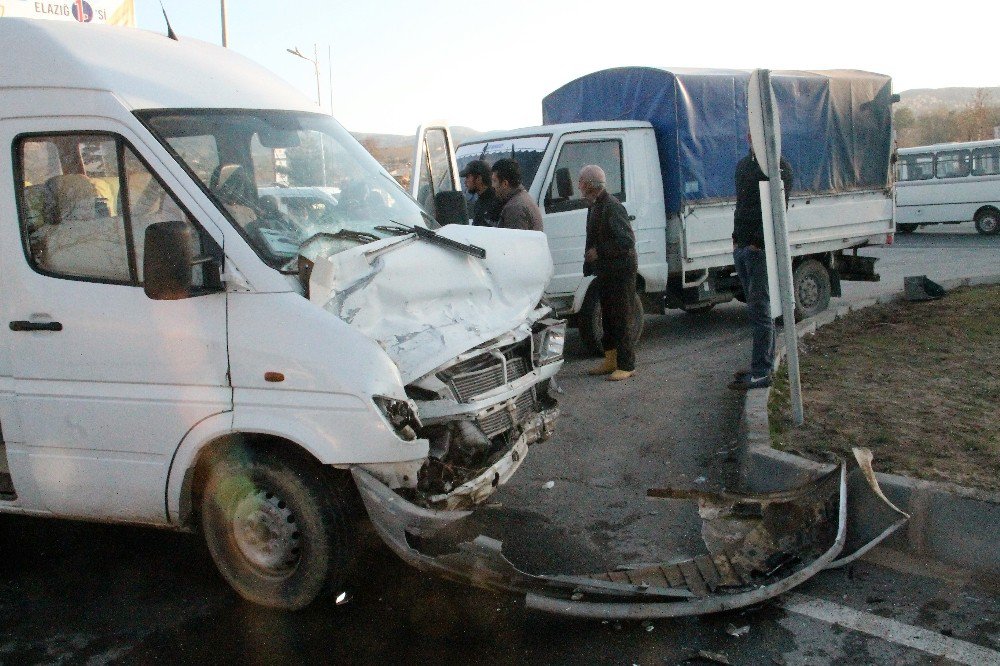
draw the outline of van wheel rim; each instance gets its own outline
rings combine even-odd
[[[980,228],[987,233],[992,233],[998,228],[998,220],[997,216],[990,214],[981,218],[980,223]]]
[[[299,559],[299,534],[294,515],[285,501],[275,494],[264,490],[259,490],[239,501],[233,512],[233,533],[236,546],[246,559],[258,568],[272,575],[286,574],[294,569]]]

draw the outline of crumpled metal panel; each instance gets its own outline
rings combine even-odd
[[[354,468],[354,476],[373,523],[384,541],[403,559],[422,570],[490,590],[526,594],[526,607],[564,615],[608,619],[677,617],[729,610],[758,603],[795,587],[825,568],[853,561],[905,522],[906,514],[892,507],[901,517],[874,540],[843,556],[847,533],[848,465],[844,463],[815,481],[789,491],[759,494],[710,493],[690,490],[654,489],[647,494],[653,498],[697,500],[707,552],[688,560],[592,574],[588,576],[534,575],[521,571],[502,555],[502,543],[484,536],[455,545],[455,551],[435,556],[421,551],[419,543],[472,512],[432,511],[415,507],[362,470]],[[870,451],[855,451],[858,468],[851,473],[863,475],[868,491],[890,506],[872,473]]]
[[[310,280],[310,299],[378,342],[398,367],[405,385],[470,349],[520,328],[529,336],[532,317],[554,269],[544,233],[455,225],[448,225],[438,232],[441,236],[487,249],[485,260],[413,238],[391,239],[347,250],[328,257],[316,257]]]

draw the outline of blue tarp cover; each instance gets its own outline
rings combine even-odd
[[[749,152],[747,105],[747,88],[750,72],[742,70],[659,69],[646,67],[629,67],[599,71],[574,80],[543,98],[543,124],[595,121],[640,120],[652,123],[659,151],[667,213],[677,213],[685,203],[735,198],[734,173],[738,161]],[[794,171],[793,193],[817,193],[886,188],[889,184],[889,163],[892,146],[890,77],[861,71],[833,70],[828,71],[771,71],[771,81],[776,97],[781,128],[783,155]]]

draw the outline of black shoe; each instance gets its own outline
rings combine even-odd
[[[728,387],[733,390],[742,391],[753,389],[770,387],[772,384],[771,377],[767,375],[760,377],[752,377],[749,373],[742,379],[738,379],[729,384]]]
[[[735,371],[733,375],[734,380],[739,380],[741,381],[749,378],[751,374],[750,371],[745,370]]]

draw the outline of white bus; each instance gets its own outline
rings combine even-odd
[[[973,220],[978,233],[989,235],[1000,233],[1000,139],[974,142],[950,143],[899,149],[896,167],[895,199],[895,220],[898,233],[911,233],[921,226],[932,224],[956,224]]]

